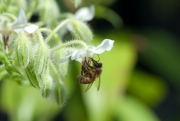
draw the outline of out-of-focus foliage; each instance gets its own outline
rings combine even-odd
[[[156,29],[148,29],[142,32],[142,36],[144,36],[147,42],[147,47],[144,53],[142,53],[140,57],[144,62],[148,63],[147,65],[155,71],[160,72],[165,75],[168,77],[166,78],[170,78],[175,81],[174,84],[175,85],[179,87],[180,86],[180,82],[177,80],[180,80],[180,73],[179,75],[180,69],[180,60],[179,51],[180,51],[178,42],[176,37],[170,33],[162,30]]]
[[[16,120],[23,121],[36,121],[34,120],[43,121],[48,121],[52,119],[60,110],[58,109],[60,109],[57,104],[53,103],[49,100],[47,100],[41,96],[40,92],[38,92],[38,90],[28,86],[22,86],[18,85],[12,81],[10,80],[5,80],[7,81],[3,81],[1,87],[1,95],[0,93],[1,98],[0,103],[1,103],[0,108],[1,106],[1,111],[6,112],[4,111],[8,112],[8,113],[10,117],[8,118],[12,121],[18,121]]]
[[[132,74],[128,88],[129,93],[133,94],[135,96],[140,99],[146,104],[154,107],[155,106],[156,106],[163,100],[166,95],[167,91],[166,92],[167,88],[165,84],[162,79],[159,78],[155,76],[149,74],[142,71],[137,70]]]

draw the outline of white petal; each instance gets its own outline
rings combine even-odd
[[[25,29],[20,28],[18,29],[13,30],[17,33],[18,33],[24,30]]]
[[[26,24],[27,23],[26,18],[25,12],[21,9],[20,10],[18,16],[16,20],[17,21],[15,21],[10,25],[13,26],[14,29],[22,27],[24,27]]]
[[[29,25],[24,28],[25,31],[31,34],[35,32],[39,27],[39,26],[32,24]]]
[[[110,51],[112,49],[114,42],[114,41],[109,39],[105,39],[101,44],[96,47],[91,46],[86,49],[74,50],[70,52],[65,56],[60,59],[60,63],[64,62],[65,61],[69,58],[71,57],[71,60],[75,60],[81,63],[82,63],[82,61],[86,56],[87,58],[90,57],[92,58],[94,53],[99,54],[103,53],[105,51]]]
[[[75,17],[77,20],[84,21],[89,21],[93,19],[94,17],[95,9],[94,11],[94,6],[93,5],[89,7],[85,7],[80,9],[75,13]]]
[[[77,61],[81,63],[82,62],[82,58],[86,57],[86,50],[79,50],[74,57],[76,58],[73,58]]]
[[[74,50],[71,55],[71,60],[75,60],[76,56],[78,56],[77,52],[78,54],[78,51]]]
[[[71,60],[79,60],[79,56],[81,55],[81,51],[79,50],[72,50],[74,51],[69,51],[66,56],[62,57],[61,58],[59,62],[62,63],[64,62],[71,57]]]
[[[104,52],[106,49],[106,51],[110,51],[112,49],[114,42],[114,40],[106,39],[104,40],[103,41],[103,42],[95,48],[91,50],[93,51],[91,52],[97,53],[95,54],[100,54]]]
[[[59,63],[62,63],[68,60],[71,56],[70,52],[69,54],[68,54],[65,56],[60,58]]]

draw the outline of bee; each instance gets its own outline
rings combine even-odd
[[[86,59],[85,57],[85,59],[82,63],[82,66],[81,75],[77,77],[77,81],[82,84],[88,84],[88,85],[85,90],[85,92],[89,90],[96,78],[99,78],[97,90],[99,90],[100,86],[100,81],[101,83],[100,76],[102,72],[102,63],[93,59],[94,58],[89,58],[88,62]]]

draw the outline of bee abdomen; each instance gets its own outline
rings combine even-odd
[[[84,84],[88,84],[93,82],[90,80],[90,79],[83,76],[78,76],[76,79],[79,83]]]

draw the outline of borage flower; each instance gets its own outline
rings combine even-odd
[[[70,50],[66,56],[62,57],[61,56],[60,63],[64,62],[69,58],[71,58],[71,60],[75,60],[81,63],[82,63],[82,61],[86,58],[93,58],[93,55],[96,54],[100,54],[104,52],[105,51],[110,51],[112,49],[114,42],[115,41],[108,39],[104,39],[106,40],[103,40],[101,44],[96,47],[92,46],[88,46],[88,47],[84,49],[74,50]]]
[[[5,48],[7,48],[10,34],[15,31],[15,32],[26,31],[26,32],[31,34],[32,33],[38,28],[38,26],[31,24],[27,24],[26,16],[24,11],[21,9],[20,9],[17,19],[13,22],[10,23],[8,20],[1,20],[0,23],[0,32],[2,35],[4,43]]]
[[[27,23],[25,14],[23,10],[21,9],[20,9],[17,19],[13,22],[12,23],[8,23],[8,21],[4,21],[6,20],[0,22],[0,33],[4,36],[9,36],[9,34],[17,29],[23,29],[26,25]]]

